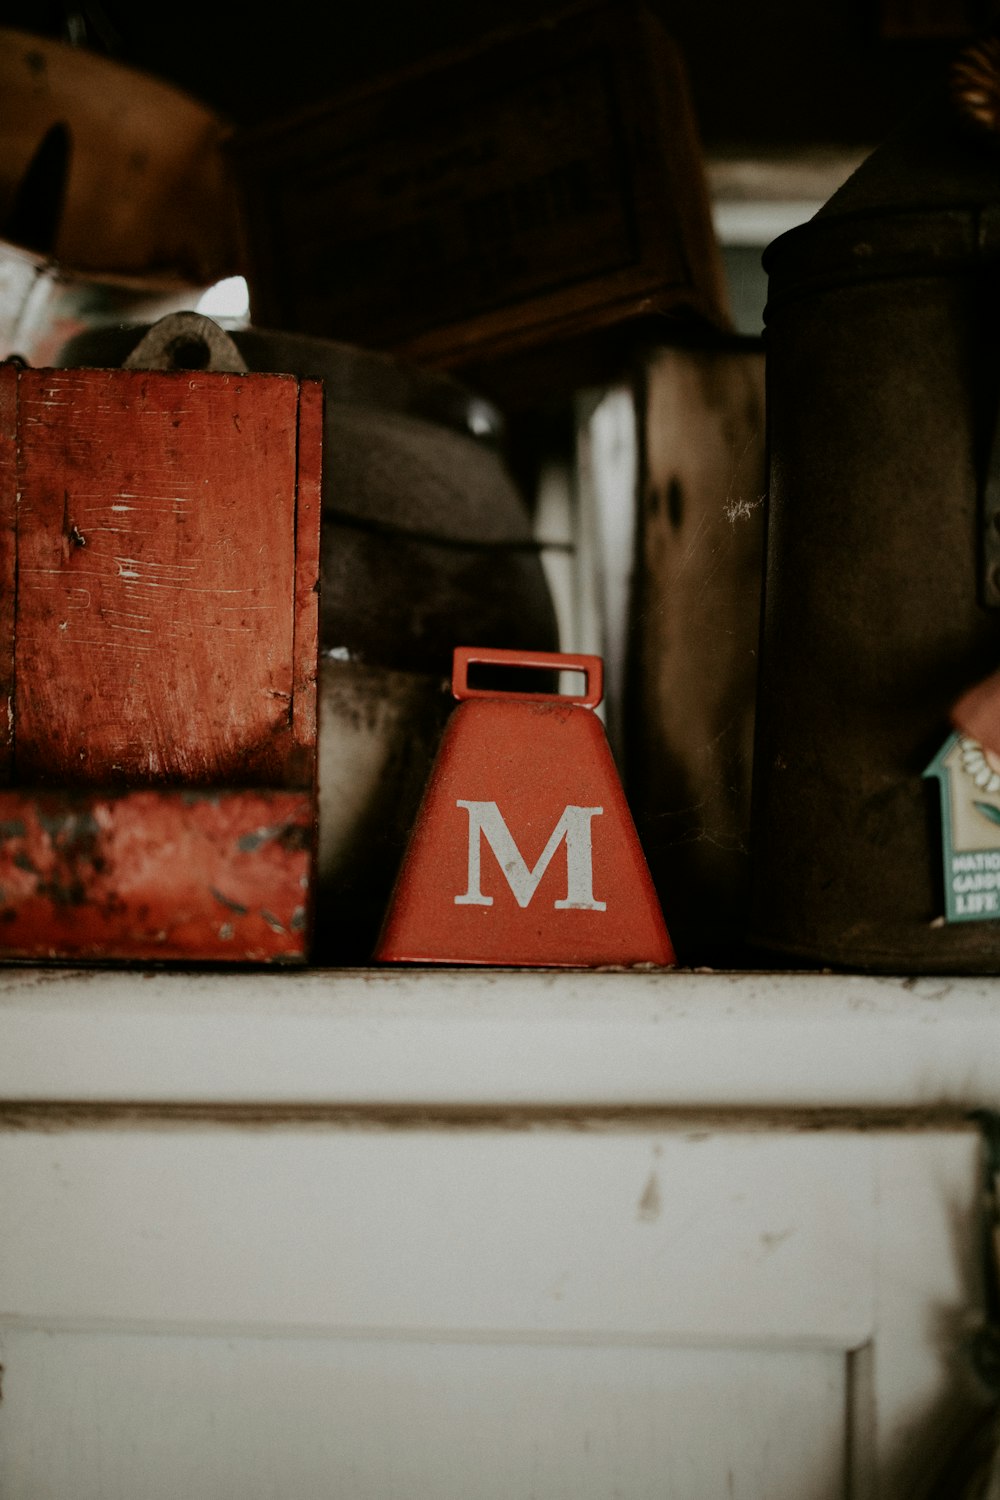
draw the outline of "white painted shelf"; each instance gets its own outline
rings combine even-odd
[[[449,969],[215,973],[64,971],[12,970],[0,975],[0,1099],[22,1101],[193,1102],[351,1105],[578,1105],[614,1107],[781,1109],[817,1108],[951,1110],[1000,1108],[1000,979],[875,977],[818,973],[634,973]]]

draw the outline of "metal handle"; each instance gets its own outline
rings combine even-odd
[[[188,371],[215,373],[247,373],[248,367],[237,345],[215,321],[191,310],[166,315],[151,326],[123,363],[123,368],[131,370]]]
[[[455,699],[514,697],[523,701],[557,702],[596,709],[603,697],[603,661],[599,656],[536,651],[459,647],[454,650],[452,682],[452,692]],[[500,666],[510,668],[536,668],[552,671],[572,671],[584,674],[587,688],[583,694],[568,694],[545,692],[511,692],[505,689],[484,689],[470,687],[468,679],[470,665]]]

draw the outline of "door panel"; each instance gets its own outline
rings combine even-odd
[[[131,1496],[421,1496],[421,1500],[526,1497],[816,1500],[916,1494],[963,1400],[959,1345],[976,1306],[975,1240],[980,1142],[972,1128],[917,1131],[651,1127],[592,1128],[572,1118],[531,1129],[344,1128],[342,1124],[175,1124],[140,1118],[0,1134],[0,1176],[9,1210],[0,1243],[0,1355],[6,1368],[0,1419],[0,1486],[6,1500]]]

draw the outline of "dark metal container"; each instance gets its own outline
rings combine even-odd
[[[1000,517],[992,515],[989,480],[1000,393],[1000,157],[996,138],[975,134],[945,90],[871,157],[813,220],[776,240],[764,254],[770,289],[766,318],[769,502],[752,819],[751,939],[763,949],[812,963],[901,972],[1000,972],[1000,920],[945,925],[937,790],[921,775],[950,732],[949,710],[961,692],[1000,665]]]

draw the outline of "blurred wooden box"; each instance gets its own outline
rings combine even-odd
[[[639,427],[642,439],[625,734],[628,795],[680,963],[717,965],[743,961],[750,889],[748,850],[765,505],[765,444],[764,351],[761,339],[735,337],[687,347],[665,347],[649,353],[643,374]]]
[[[635,4],[592,3],[330,99],[295,117],[237,136],[232,146],[245,201],[251,298],[255,322],[385,348],[423,363],[458,367],[561,341],[632,318],[682,308],[715,324],[727,321],[721,263],[712,228],[699,149],[681,58],[656,19]]]
[[[306,957],[316,836],[316,701],[322,392],[319,384],[282,376],[147,371],[22,369],[0,365],[0,690],[5,708],[0,746],[0,957],[292,961]]]

